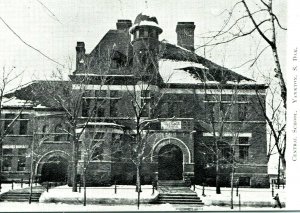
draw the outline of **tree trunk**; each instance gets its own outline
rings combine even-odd
[[[284,171],[286,171],[286,161],[285,157],[280,157],[283,170]]]
[[[83,205],[86,206],[86,173],[84,169],[83,174],[83,175],[82,179],[83,177],[82,181],[83,180],[84,194],[83,201]]]
[[[140,175],[140,167],[138,164],[137,168],[137,172],[136,174],[137,178],[136,176],[137,180],[136,178],[137,189],[138,197],[137,203],[137,207],[139,210],[140,202],[140,194],[141,190]]]
[[[281,162],[281,158],[279,155],[278,162],[278,168],[277,181],[277,187],[279,190],[280,186],[280,166],[281,168],[280,164]]]
[[[231,179],[231,209],[233,209],[233,201],[234,187],[234,168],[232,165]]]
[[[219,161],[218,157],[219,157],[217,153],[216,166],[216,194],[221,194],[220,183],[219,168]]]
[[[75,138],[75,130],[73,130],[72,135],[73,133],[72,140],[72,178],[71,176],[72,180],[72,190],[73,192],[77,192],[77,163],[78,159],[77,155],[78,151],[78,145]]]

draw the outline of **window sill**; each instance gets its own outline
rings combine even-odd
[[[43,144],[68,144],[71,142],[69,141],[43,141]]]
[[[30,135],[26,134],[22,135],[18,134],[19,135],[15,134],[8,134],[4,137],[33,137],[33,135]]]

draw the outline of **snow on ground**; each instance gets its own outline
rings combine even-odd
[[[271,188],[239,188],[238,193],[240,197],[242,205],[247,206],[262,206],[269,207],[274,204],[274,200],[273,200]],[[201,198],[205,205],[229,205],[231,197],[231,189],[229,188],[221,187],[221,194],[216,194],[215,187],[205,187],[205,195],[207,196],[202,196],[202,186],[196,186],[196,191],[199,197]],[[278,193],[281,203],[285,203],[286,199],[286,194],[284,188],[277,189],[277,187],[274,191],[274,197]],[[233,198],[234,200],[234,205],[238,205],[239,201],[239,197],[236,194],[236,188],[234,188]]]
[[[137,192],[135,190],[135,186],[124,185],[117,186],[117,192],[116,194],[114,186],[108,187],[87,187],[87,203],[100,203],[104,204],[113,203],[132,204],[136,203],[137,196]],[[72,188],[65,185],[50,189],[48,192],[44,192],[40,198],[40,202],[54,202],[75,203],[81,203],[83,200],[83,188],[81,188],[81,192],[72,192]],[[152,186],[148,185],[142,187],[142,191],[140,195],[141,201],[143,203],[148,203],[158,195],[157,191],[152,195]]]
[[[8,212],[25,211],[110,211],[137,211],[137,194],[135,191],[135,186],[123,185],[117,186],[117,193],[115,195],[114,186],[108,187],[87,187],[87,195],[88,201],[87,206],[83,206],[83,188],[81,188],[81,192],[72,192],[72,188],[65,185],[49,189],[49,192],[44,192],[40,199],[40,203],[35,203],[29,204],[26,202],[21,202],[17,203],[13,202],[0,202],[0,211]],[[273,210],[280,210],[272,208],[274,201],[272,197],[271,189],[239,188],[239,195],[240,193],[242,203],[241,210]],[[195,190],[204,203],[202,210],[207,211],[231,211],[230,206],[230,188],[221,188],[221,194],[217,195],[215,192],[215,187],[205,187],[205,196],[202,196],[202,186],[197,185]],[[176,206],[169,204],[144,204],[143,202],[140,206],[140,211],[176,211]],[[142,186],[141,200],[144,201],[151,199],[157,196],[158,192],[156,190],[152,195],[152,185]],[[274,190],[274,195],[278,192],[281,202],[285,202],[285,189],[275,189]],[[238,203],[239,198],[236,194],[236,189],[234,189],[234,211],[239,210]],[[11,189],[11,184],[2,184],[2,193]],[[14,189],[21,188],[21,184],[14,184]],[[189,208],[189,206],[182,206],[182,208]],[[28,184],[24,184],[24,187],[28,187]]]
[[[12,189],[12,185],[11,183],[7,184],[9,183],[2,183],[1,186],[2,187],[1,190],[0,194],[4,193]],[[18,189],[22,188],[20,183],[14,183],[13,186],[14,189]],[[29,187],[28,186],[28,184],[24,183],[23,184],[23,188]]]

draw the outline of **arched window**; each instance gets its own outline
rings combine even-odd
[[[63,128],[61,124],[59,124],[55,126],[55,132],[54,141],[60,141],[64,140],[64,133]]]
[[[49,126],[48,125],[44,125],[42,128],[42,138],[44,141],[48,141],[49,139],[49,134],[48,136],[49,130]]]

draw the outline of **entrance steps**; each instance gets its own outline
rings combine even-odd
[[[173,181],[168,181],[158,181],[158,189],[159,193],[158,198],[158,203],[165,203],[187,205],[190,207],[194,206],[194,207],[198,208],[203,206],[203,204],[202,200],[198,197],[197,193],[191,190],[184,181],[179,180]]]
[[[166,186],[181,187],[185,187],[189,186],[187,184],[184,180],[159,180],[158,182],[158,186]]]
[[[0,201],[19,202],[29,202],[30,188],[25,188],[23,189],[11,190],[0,195]],[[39,202],[39,199],[41,195],[45,190],[45,188],[40,186],[36,186],[38,187],[33,187],[33,189],[31,199],[32,202]]]

